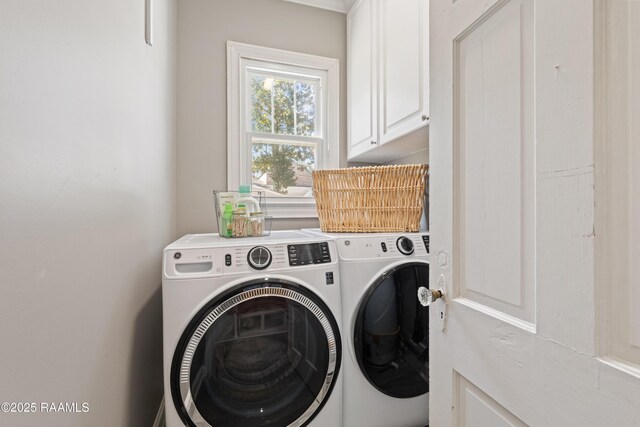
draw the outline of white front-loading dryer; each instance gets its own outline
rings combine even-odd
[[[163,321],[164,373],[167,426],[216,426],[250,427],[267,426],[340,426],[342,422],[341,325],[341,301],[336,247],[331,238],[314,237],[298,232],[274,232],[267,238],[224,239],[216,235],[187,235],[165,248],[163,263]]]
[[[344,385],[343,426],[348,427],[423,427],[428,425],[428,403],[429,380],[428,363],[429,327],[428,308],[421,305],[417,297],[418,287],[429,287],[429,233],[400,233],[352,234],[322,233],[317,230],[304,230],[311,234],[335,238],[340,262],[341,283],[343,310],[343,344],[345,351],[343,367]]]

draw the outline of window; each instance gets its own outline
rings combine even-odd
[[[228,80],[228,189],[233,190],[244,184],[251,184],[254,190],[263,190],[268,198],[269,214],[282,218],[316,216],[315,205],[312,195],[312,180],[311,173],[314,169],[338,167],[338,60],[254,46],[232,42],[227,43]]]

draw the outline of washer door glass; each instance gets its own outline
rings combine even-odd
[[[340,338],[336,322],[330,311],[318,297],[295,284],[263,281],[258,284],[248,284],[212,302],[196,316],[184,333],[174,357],[172,372],[172,390],[175,404],[184,422],[190,425],[234,426],[302,426],[309,422],[320,409],[330,394],[338,372],[340,356]]]
[[[417,291],[420,286],[428,287],[428,264],[410,263],[401,266],[387,273],[372,285],[362,301],[357,314],[354,335],[354,347],[360,368],[370,383],[380,391],[390,396],[400,398],[412,398],[429,392],[428,355],[428,308],[421,305],[417,298]]]

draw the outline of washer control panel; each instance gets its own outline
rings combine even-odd
[[[314,264],[331,263],[331,258],[328,242],[322,242],[320,243],[292,244],[288,246],[288,250],[289,266],[300,266]]]
[[[164,277],[177,278],[189,278],[210,277],[230,274],[247,273],[256,273],[260,271],[274,272],[279,270],[284,271],[299,267],[318,266],[337,262],[335,243],[330,241],[305,242],[297,243],[271,243],[266,242],[262,244],[224,247],[172,249],[165,251],[163,262]],[[333,279],[328,277],[328,282]]]
[[[267,269],[271,270],[283,268],[287,267],[286,245],[282,245],[264,244],[266,245],[245,246],[225,248],[225,265],[224,272],[227,273],[253,272]]]

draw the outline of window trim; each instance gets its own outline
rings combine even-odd
[[[326,133],[323,137],[325,144],[323,156],[324,162],[323,168],[338,168],[339,161],[339,61],[336,59],[235,42],[227,40],[227,189],[236,190],[242,182],[242,162],[247,162],[241,158],[241,144],[247,144],[244,138],[242,109],[246,101],[244,90],[244,72],[247,62],[259,61],[305,68],[326,73],[326,98],[323,108],[325,113]],[[268,214],[278,218],[317,218],[315,200],[300,198],[283,198],[283,200],[273,197],[268,200]]]

